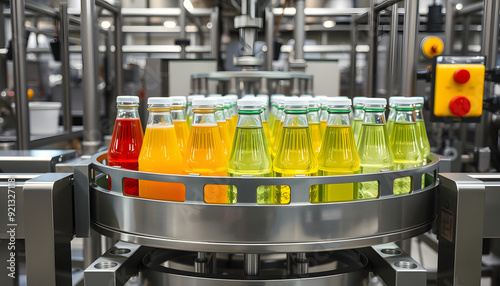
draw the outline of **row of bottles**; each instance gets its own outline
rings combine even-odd
[[[185,97],[150,98],[148,102],[150,114],[143,144],[137,109],[138,101],[125,96],[117,98],[118,116],[108,156],[108,164],[128,169],[167,174],[198,174],[202,176],[231,176],[276,177],[344,175],[406,169],[421,166],[429,151],[425,147],[428,143],[421,113],[422,98],[402,98],[394,102],[394,119],[393,132],[388,131],[385,119],[386,100],[379,98],[354,98],[354,115],[351,117],[351,100],[343,97],[327,98],[286,98],[278,95],[270,97],[272,105],[268,122],[266,109],[268,98],[246,96],[236,102],[237,96],[214,97],[190,96],[187,101],[187,118],[184,113]],[[327,202],[374,198],[379,194],[377,181],[357,183],[313,186],[310,191],[310,202]],[[185,188],[183,184],[126,179],[124,189],[126,194],[148,198],[175,201],[185,201]],[[290,202],[290,190],[288,186],[261,186],[257,192],[258,204],[285,204]],[[206,203],[235,203],[237,190],[233,186],[207,185],[204,190]],[[395,181],[394,194],[401,194],[410,192],[411,178],[402,178]],[[129,121],[136,123],[136,127],[130,128],[122,124]],[[135,164],[124,165],[123,163],[133,163],[133,158],[138,158]],[[326,112],[324,131],[321,125]],[[238,114],[233,117],[234,109]]]

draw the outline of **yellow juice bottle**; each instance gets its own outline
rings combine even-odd
[[[281,136],[282,126],[283,128],[284,114],[284,107],[285,97],[281,98],[281,97],[276,99],[276,102],[278,106],[276,116],[275,122],[273,126],[273,129],[270,135],[273,139],[271,140],[273,141],[271,153],[272,158],[274,158],[279,144],[279,140]]]
[[[266,114],[267,109],[268,101],[265,97],[261,96],[257,96],[254,100],[260,103],[262,108],[262,113],[261,111],[260,116],[266,141],[266,144],[269,151],[270,155],[272,151],[272,146],[273,145],[269,144],[271,140],[269,127],[268,123],[267,112]]]
[[[393,129],[390,135],[390,140],[392,151],[394,155],[394,170],[401,170],[423,166],[423,155],[419,145],[417,130],[415,119],[414,107],[415,103],[413,98],[408,97],[404,99],[398,99],[401,101],[395,106],[396,112]],[[410,177],[396,179],[394,182],[394,195],[407,194],[412,191],[412,182]]]
[[[326,102],[329,115],[326,130],[323,139],[323,145],[318,156],[318,175],[322,176],[345,175],[349,175],[359,173],[360,162],[355,143],[352,128],[350,124],[350,110],[351,100],[342,98],[329,98]],[[311,188],[310,197],[310,201],[314,203],[327,202],[351,201],[357,198],[355,183],[345,183],[339,184],[321,185],[317,188]]]
[[[353,105],[352,126],[355,141],[357,144],[359,137],[360,133],[364,115],[363,104],[363,100],[367,98],[365,97],[354,97],[353,100]]]
[[[389,113],[387,119],[387,129],[389,133],[389,135],[392,131],[392,130],[394,123],[396,113],[395,106],[398,102],[399,104],[399,99],[404,98],[406,97],[402,96],[391,96],[389,99]]]
[[[273,161],[273,169],[275,177],[293,177],[297,175],[313,176],[317,174],[317,160],[313,150],[310,132],[307,117],[307,113],[308,101],[303,99],[291,98],[286,100],[285,105],[285,117],[283,123],[283,129],[280,137],[276,155]],[[276,204],[288,204],[290,201],[290,190],[288,186],[277,186],[273,193],[273,202]]]
[[[324,134],[326,130],[326,128],[328,117],[328,113],[326,103],[326,99],[327,101],[328,97],[322,97],[324,98],[320,98],[321,104],[321,108],[319,112],[320,118],[320,125],[322,132],[322,134]]]
[[[229,125],[224,115],[224,105],[225,99],[221,97],[217,98],[217,103],[215,115],[216,116],[217,124],[219,128],[219,132],[221,137],[221,141],[223,146],[225,155],[229,156],[230,151],[232,144],[232,132],[230,132]]]
[[[312,96],[307,98],[304,94],[304,97],[308,99],[309,103],[308,110],[308,114],[307,114],[312,143],[313,149],[316,156],[319,154],[321,146],[323,136],[323,132],[320,125],[320,118],[319,113],[321,105],[320,99],[312,98]]]
[[[223,148],[215,114],[217,101],[213,98],[195,98],[193,101],[193,120],[188,141],[188,146],[184,156],[183,169],[186,174],[198,174],[202,176],[226,176],[226,167],[227,159]],[[224,204],[228,203],[227,186],[223,185],[209,185],[204,188],[205,203]]]
[[[272,131],[276,120],[276,116],[278,108],[278,105],[276,99],[279,97],[285,97],[284,95],[280,94],[273,94],[272,96],[271,94],[270,104],[271,106],[268,118],[269,128],[272,142],[271,140],[270,144],[272,145],[274,143]]]
[[[235,138],[230,156],[228,162],[228,176],[236,177],[240,177],[244,175],[256,177],[272,177],[272,163],[265,136],[260,114],[262,114],[261,102],[249,99],[238,100],[239,112],[239,118]],[[270,186],[262,186],[257,189],[257,202],[260,204],[272,204],[272,195]],[[230,203],[236,202],[236,188],[229,186],[229,191]]]
[[[424,162],[426,165],[428,161],[427,159],[430,154],[430,145],[425,125],[424,118],[422,113],[424,101],[424,97],[412,97],[415,101],[415,115],[417,132],[418,144],[421,150]]]
[[[223,109],[224,117],[228,125],[228,126],[231,136],[234,136],[234,131],[235,126],[233,126],[233,124],[231,112],[231,108],[232,100],[230,97],[224,96],[224,111]]]
[[[174,126],[175,128],[177,138],[182,155],[183,154],[187,145],[188,138],[189,134],[189,128],[187,124],[186,116],[185,112],[186,102],[186,98],[183,96],[173,96],[169,98],[173,99],[172,100],[172,113],[171,111]]]
[[[139,171],[169,174],[182,174],[182,157],[171,115],[171,106],[172,102],[171,98],[161,97],[152,97],[148,99],[149,108],[148,109],[150,113],[142,147],[139,157]],[[185,201],[185,188],[183,184],[143,180],[139,180],[139,196],[144,198],[161,200],[176,201]]]

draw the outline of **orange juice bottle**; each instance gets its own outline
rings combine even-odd
[[[186,112],[186,116],[188,128],[190,129],[193,116],[192,107],[192,100],[197,97],[204,98],[205,96],[201,94],[197,94],[193,95],[189,95],[187,99]]]
[[[149,117],[143,143],[139,157],[139,171],[169,174],[182,174],[181,163],[182,165],[182,157],[177,138],[176,133],[171,114],[171,109],[172,99],[167,97],[152,97],[148,99]],[[185,201],[185,188],[183,184],[175,183],[148,181],[146,180],[139,180],[139,196],[144,198],[173,201]]]
[[[172,111],[171,113],[180,149],[182,154],[183,154],[187,145],[188,138],[189,134],[189,129],[187,123],[186,116],[184,108],[186,107],[186,98],[183,96],[173,96],[169,98],[173,99],[172,100]]]
[[[183,169],[186,174],[198,174],[202,176],[226,176],[227,157],[225,156],[218,125],[215,114],[217,101],[215,98],[195,98],[192,103],[193,105],[193,118],[186,151],[183,164]],[[227,186],[223,185],[208,185],[204,187],[204,197],[206,203],[223,204],[228,203],[228,195]]]
[[[221,137],[222,143],[224,150],[225,156],[229,156],[231,150],[232,142],[232,132],[230,132],[228,123],[224,115],[224,107],[225,99],[221,97],[216,98],[217,102],[215,116],[216,116],[217,124],[219,128],[219,132]]]

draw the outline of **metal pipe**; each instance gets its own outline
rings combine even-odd
[[[309,271],[309,264],[307,258],[306,253],[297,253],[297,255],[295,263],[295,274],[307,274]]]
[[[393,5],[398,3],[399,2],[404,1],[402,0],[388,0],[381,2],[377,4],[374,6],[374,10],[375,12],[379,12]]]
[[[465,16],[463,23],[462,40],[462,53],[463,55],[467,55],[468,53],[468,44],[470,33],[470,29],[469,29],[471,22],[471,17],[469,16]]]
[[[184,1],[183,0],[179,0],[179,7],[181,8],[181,12],[179,18],[179,25],[181,29],[180,33],[180,37],[182,40],[186,39],[186,30],[185,32],[186,24],[186,9],[183,4]],[[186,54],[185,47],[183,44],[181,47],[180,58],[186,58]]]
[[[272,64],[274,56],[274,31],[275,27],[274,22],[274,15],[270,7],[266,7],[265,12],[265,16],[266,28],[265,35],[267,47],[266,58],[266,70],[268,71],[272,71]]]
[[[351,98],[355,96],[356,96],[356,60],[357,54],[356,50],[357,36],[357,25],[355,20],[356,16],[352,16],[351,19],[351,26],[350,39],[351,43],[350,58],[350,84]]]
[[[258,254],[244,254],[244,275],[247,276],[256,276],[260,275],[260,255]]]
[[[391,96],[396,95],[394,91],[395,90],[395,86],[397,74],[397,68],[398,34],[399,19],[398,10],[398,2],[392,5],[391,23],[390,28],[390,34],[389,57],[389,66],[387,88],[388,94],[386,95]]]
[[[208,266],[207,264],[208,260],[207,253],[205,252],[198,252],[197,257],[195,260],[194,266],[196,274],[197,273],[208,273]]]
[[[105,9],[115,14],[119,13],[120,11],[120,7],[118,7],[103,0],[95,0],[95,4],[100,7]],[[117,2],[119,2],[118,0]]]
[[[60,10],[59,8],[60,18],[60,31],[61,53],[61,72],[63,76],[62,82],[63,100],[63,118],[64,130],[67,132],[71,132],[72,128],[71,103],[70,77],[69,38],[69,22],[67,10],[67,4],[60,4]]]
[[[115,32],[114,34],[115,40],[114,38],[115,46],[115,63],[116,67],[115,72],[115,96],[122,95],[122,91],[123,69],[123,49],[122,51],[123,43],[123,35],[122,31],[123,23],[123,17],[120,8],[117,14],[115,14],[114,21]]]
[[[1,91],[7,88],[7,62],[5,57],[0,56],[0,91]],[[2,48],[6,47],[5,32],[5,20],[3,12],[4,7],[1,3],[0,6],[0,48]]]
[[[211,45],[211,57],[215,59],[219,62],[218,58],[219,58],[220,37],[219,30],[220,32],[219,21],[219,8],[218,6],[214,6],[210,15],[212,26],[210,33]]]
[[[413,96],[415,91],[416,81],[416,74],[417,68],[416,64],[417,48],[417,42],[419,18],[419,0],[405,0],[405,12],[403,36],[402,75],[401,93],[405,96]]]
[[[14,78],[16,121],[17,125],[16,133],[17,137],[17,148],[20,150],[24,150],[29,149],[30,141],[29,106],[28,108],[27,85],[26,62],[26,48],[25,19],[24,14],[25,4],[25,0],[11,0],[10,6],[12,13],[11,21],[12,23],[12,31],[13,35],[12,39],[14,72],[15,77]]]
[[[455,3],[451,0],[447,0],[446,6],[445,25],[445,42],[444,53],[447,55],[451,55],[453,52],[454,31],[455,21],[455,14],[456,12],[455,7]]]
[[[482,11],[483,9],[483,1],[479,1],[481,2],[474,3],[467,5],[463,6],[461,10],[458,10],[454,13],[456,13],[456,16],[463,16],[477,13]]]
[[[97,78],[98,70],[97,59],[95,49],[97,49],[97,44],[95,34],[96,17],[95,16],[95,0],[81,0],[81,24],[83,78],[84,103],[83,110],[83,123],[84,127],[83,150],[83,154],[92,154],[96,152],[98,147],[101,143],[102,136],[99,127],[99,113],[97,87]]]
[[[368,74],[368,78],[367,97],[374,97],[375,93],[376,73],[375,74],[376,68],[376,49],[377,41],[376,37],[377,27],[377,14],[374,9],[375,5],[375,0],[370,0],[370,10],[368,16],[368,23],[370,28],[369,35],[369,43],[370,49],[369,53]]]
[[[294,46],[295,54],[295,60],[304,60],[304,53],[305,31],[305,0],[296,0],[295,3],[296,12],[295,19],[294,35],[295,41],[295,48]]]

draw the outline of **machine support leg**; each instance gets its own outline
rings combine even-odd
[[[198,252],[197,257],[195,260],[195,272],[200,273],[208,273],[208,263],[209,259],[207,253],[205,252]]]
[[[297,256],[295,262],[295,274],[307,274],[309,271],[309,263],[307,259],[306,253],[297,253]]]
[[[258,254],[244,254],[244,272],[246,276],[256,276],[260,275],[260,255]]]

